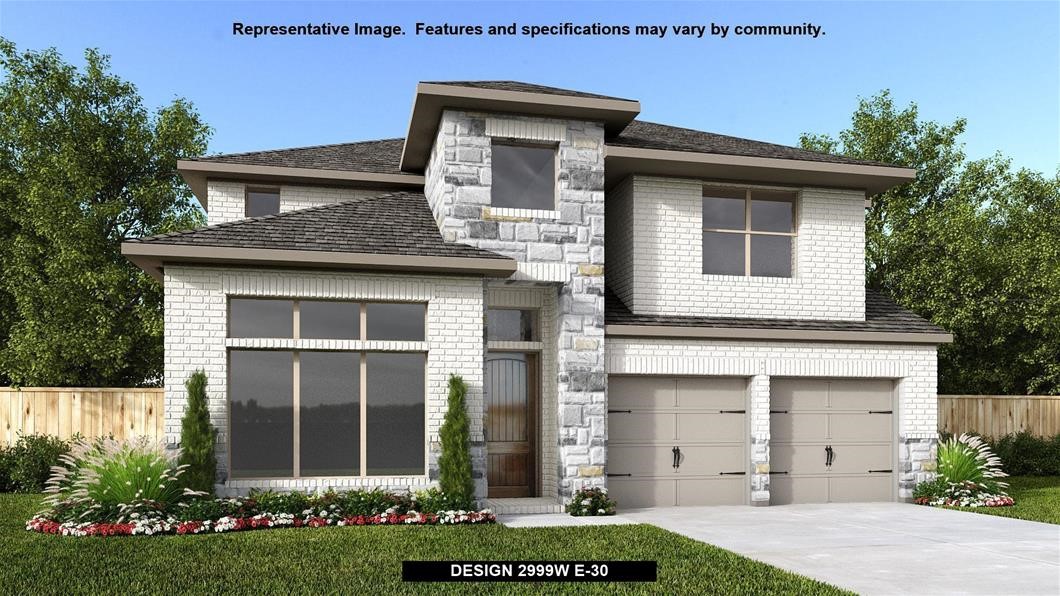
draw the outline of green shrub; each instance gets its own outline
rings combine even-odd
[[[997,455],[1001,459],[1003,468],[1010,476],[1060,476],[1060,434],[1052,437],[1039,437],[1024,431],[1014,434],[1010,434],[997,439],[988,441]]]
[[[448,495],[438,488],[430,488],[430,489],[418,491],[413,495],[412,509],[421,513],[437,513],[447,511],[452,511],[469,510],[467,502],[461,498],[455,498],[450,495]]]
[[[175,506],[188,496],[202,494],[187,490],[180,479],[184,467],[176,464],[176,455],[167,452],[161,444],[142,437],[126,441],[118,441],[111,439],[79,440],[74,443],[69,453],[61,457],[63,465],[57,466],[47,483],[49,495],[44,502],[55,509],[83,509],[84,520],[103,519],[123,521],[130,515],[145,510],[164,511]]]
[[[439,459],[439,483],[442,491],[458,509],[471,509],[474,502],[474,488],[470,450],[470,435],[469,422],[465,402],[467,387],[460,376],[450,375],[449,384],[448,407],[443,424],[440,430],[441,452]]]
[[[252,491],[250,496],[256,503],[258,509],[272,513],[285,513],[295,515],[300,515],[305,511],[314,507],[314,499],[305,493],[299,491],[283,492],[268,491],[262,492]]]
[[[181,435],[181,452],[179,464],[187,466],[182,476],[185,486],[192,490],[213,494],[216,475],[215,442],[217,431],[210,422],[206,393],[207,377],[203,370],[198,370],[187,379],[185,385],[188,397],[188,403],[182,420]]]
[[[23,493],[38,493],[43,491],[50,475],[52,467],[60,464],[61,457],[70,451],[70,446],[68,442],[54,436],[44,435],[20,435],[15,445],[5,450],[1,459],[6,461],[1,465],[7,469],[7,490]]]
[[[581,489],[575,492],[565,509],[571,516],[594,516],[615,515],[617,507],[616,502],[608,497],[605,489],[595,487]]]
[[[1001,469],[1001,461],[981,438],[973,435],[963,434],[958,437],[941,442],[938,447],[938,473],[940,478],[951,485],[965,485],[972,483],[993,494],[1002,494],[1007,484],[996,479],[1007,476]]]
[[[347,491],[340,493],[335,493],[329,504],[335,504],[340,511],[349,516],[379,514],[391,510],[397,513],[406,513],[411,507],[411,497],[407,494],[395,494],[377,488],[367,490],[363,489]]]
[[[11,468],[13,461],[10,450],[6,446],[0,445],[0,493],[12,492],[14,488],[10,475]]]
[[[931,481],[921,482],[915,486],[913,496],[914,500],[919,503],[923,499],[925,503],[937,498],[947,495],[949,485],[947,481],[941,478],[937,478]]]

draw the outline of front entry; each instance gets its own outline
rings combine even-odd
[[[491,352],[487,354],[485,374],[487,474],[488,498],[533,497],[537,491],[537,477],[535,473],[538,389],[537,355],[533,353],[505,352]]]

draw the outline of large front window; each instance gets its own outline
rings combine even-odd
[[[795,215],[796,193],[785,191],[726,188],[705,188],[702,203],[702,273],[709,274],[773,277],[792,277],[793,243],[795,232]]]
[[[259,338],[267,348],[271,340],[326,340],[351,340],[323,343],[322,349],[274,349],[234,347],[229,352],[230,477],[235,478],[272,478],[425,475],[426,353],[422,351],[380,351],[370,340],[421,342],[425,340],[425,304],[397,304],[332,301],[231,298],[229,302],[229,336],[235,338]]]

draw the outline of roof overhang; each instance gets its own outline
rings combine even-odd
[[[844,330],[769,329],[763,328],[729,327],[695,327],[651,325],[606,324],[604,333],[609,336],[668,338],[746,340],[795,341],[862,343],[915,344],[939,344],[953,342],[953,336],[949,333],[911,332],[891,332]]]
[[[420,172],[426,167],[443,108],[502,113],[528,114],[538,116],[597,121],[604,122],[606,136],[613,136],[622,131],[641,111],[640,101],[630,100],[580,97],[518,91],[486,89],[431,83],[418,83],[400,165],[401,171]]]
[[[459,274],[492,277],[508,277],[516,271],[516,263],[513,259],[496,258],[443,257],[321,251],[261,249],[126,242],[120,246],[123,255],[154,278],[161,281],[163,268],[167,263],[283,267],[322,269],[373,270],[443,274]]]
[[[269,183],[293,183],[335,186],[369,186],[382,189],[399,189],[422,188],[424,184],[424,176],[414,174],[396,174],[272,166],[238,164],[215,162],[204,160],[178,160],[177,169],[203,207],[208,210],[207,199],[207,179],[237,179],[241,181]]]
[[[721,180],[737,182],[785,184],[801,186],[846,188],[864,190],[869,197],[915,179],[916,170],[909,168],[836,163],[663,150],[606,145],[606,187],[610,188],[631,174]]]

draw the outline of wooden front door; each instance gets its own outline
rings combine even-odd
[[[533,496],[536,492],[535,456],[537,424],[537,356],[531,353],[492,352],[487,355],[485,378],[487,471],[488,496],[495,498]]]

